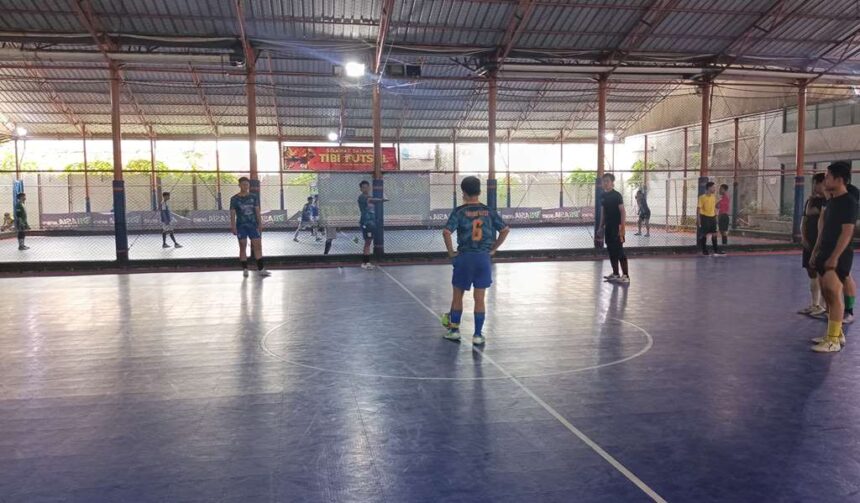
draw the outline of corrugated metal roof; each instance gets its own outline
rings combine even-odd
[[[771,0],[679,0],[668,7],[646,0],[538,1],[516,38],[510,59],[517,62],[580,63],[650,63],[712,61],[721,54],[736,64],[860,73],[860,57],[854,56],[832,69],[835,60],[860,48],[860,42],[836,46],[860,28],[860,7],[855,0],[787,1],[782,10],[771,10]],[[278,123],[284,133],[306,137],[325,134],[343,120],[345,126],[366,133],[371,125],[371,79],[358,83],[334,76],[336,66],[356,57],[369,63],[380,22],[381,0],[244,0],[247,34],[258,51],[258,134],[277,134]],[[422,80],[382,79],[383,126],[406,140],[448,138],[458,126],[464,138],[487,135],[487,86],[474,72],[481,59],[497,51],[514,16],[519,16],[517,0],[414,0],[394,4],[383,62],[422,65]],[[33,134],[76,134],[65,112],[69,110],[95,134],[109,134],[109,71],[74,3],[60,0],[6,0],[0,24],[0,36],[10,50],[39,51],[28,63],[12,58],[0,64],[0,111],[28,125]],[[195,75],[181,57],[174,62],[133,61],[123,64],[122,114],[125,134],[146,134],[143,120],[159,134],[211,135],[211,122],[218,123],[224,135],[243,135],[246,124],[245,69],[225,62],[195,63]],[[97,27],[124,45],[122,51],[140,54],[216,54],[241,60],[239,21],[233,3],[219,0],[90,0]],[[497,117],[499,130],[511,129],[514,138],[549,140],[558,136],[558,129],[574,127],[570,137],[594,137],[591,125],[596,119],[597,85],[592,81],[550,81],[535,76],[516,80],[504,77],[499,82]],[[668,83],[634,83],[612,80],[607,115],[608,127],[616,130],[652,106],[672,85]]]

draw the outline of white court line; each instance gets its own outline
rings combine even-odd
[[[646,494],[655,501],[661,503],[668,503],[663,498],[623,465],[571,423],[519,380],[484,352],[480,351],[482,356],[521,389],[572,433]],[[438,314],[407,287],[384,269],[380,267],[379,269],[417,302],[435,317]]]

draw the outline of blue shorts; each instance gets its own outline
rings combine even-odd
[[[492,265],[491,258],[488,252],[473,252],[469,253],[462,253],[456,256],[453,261],[453,270],[452,285],[457,288],[467,291],[473,286],[477,289],[485,289],[490,287],[492,283]]]
[[[261,238],[261,234],[259,233],[256,225],[245,224],[237,226],[237,236],[239,240],[252,239],[252,240]]]

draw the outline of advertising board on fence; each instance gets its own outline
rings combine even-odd
[[[374,153],[372,147],[325,147],[283,146],[284,171],[372,171],[374,167]],[[382,150],[382,170],[387,171],[398,171],[397,157],[395,148],[385,146]]]
[[[533,208],[500,208],[499,212],[506,223],[514,225],[542,224],[565,224],[594,222],[594,207],[566,207],[549,209]],[[430,225],[445,225],[452,209],[437,209],[430,210],[429,221]]]
[[[40,227],[45,230],[104,231],[112,231],[114,227],[114,213],[75,213],[49,214],[45,213],[40,216]],[[230,214],[228,210],[200,210],[188,212],[184,215],[173,213],[173,226],[177,229],[187,230],[192,229],[209,229],[228,230],[230,226]],[[128,231],[161,230],[160,213],[156,211],[130,211],[125,214]],[[295,227],[297,220],[297,214],[290,218],[289,212],[280,210],[273,210],[262,213],[264,228],[280,228]]]
[[[386,227],[421,225],[440,227],[445,224],[452,210],[448,208],[424,210],[429,205],[428,192],[422,188],[426,174],[417,174],[403,179],[407,187],[417,187],[411,198],[405,186],[396,191],[403,199],[386,203]],[[551,209],[531,208],[502,208],[498,211],[506,223],[513,225],[570,224],[594,222],[594,207],[568,207]],[[40,227],[45,230],[58,230],[104,232],[112,232],[114,228],[113,213],[80,213],[41,214]],[[355,192],[335,190],[331,196],[327,190],[331,183],[322,183],[321,201],[327,200],[329,205],[323,207],[323,219],[339,226],[357,226],[358,216]],[[173,214],[173,226],[180,230],[207,230],[228,231],[230,224],[230,215],[228,210],[200,210]],[[157,211],[131,211],[126,214],[128,231],[161,230],[160,215]],[[270,229],[280,229],[295,228],[302,213],[282,210],[270,210],[262,213],[264,227]],[[347,180],[349,186],[356,185],[353,180]],[[338,185],[331,185],[332,189],[337,189]],[[338,197],[342,199],[327,199]]]

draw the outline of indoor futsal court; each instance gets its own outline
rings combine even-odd
[[[809,354],[806,341],[823,323],[786,312],[786,306],[802,305],[804,285],[793,255],[636,260],[629,288],[604,284],[600,262],[497,263],[497,282],[490,291],[485,349],[474,350],[467,337],[458,344],[443,339],[437,316],[449,303],[448,266],[392,266],[369,272],[354,268],[276,271],[270,279],[242,278],[240,272],[51,277],[3,280],[4,291],[16,291],[0,305],[7,328],[0,340],[0,419],[4,433],[0,453],[0,487],[4,501],[770,501],[856,501],[859,496],[857,406],[852,397],[860,361],[850,345],[834,359]]]
[[[854,251],[860,239],[860,0],[0,0],[0,503],[860,503],[860,344],[855,316]]]

